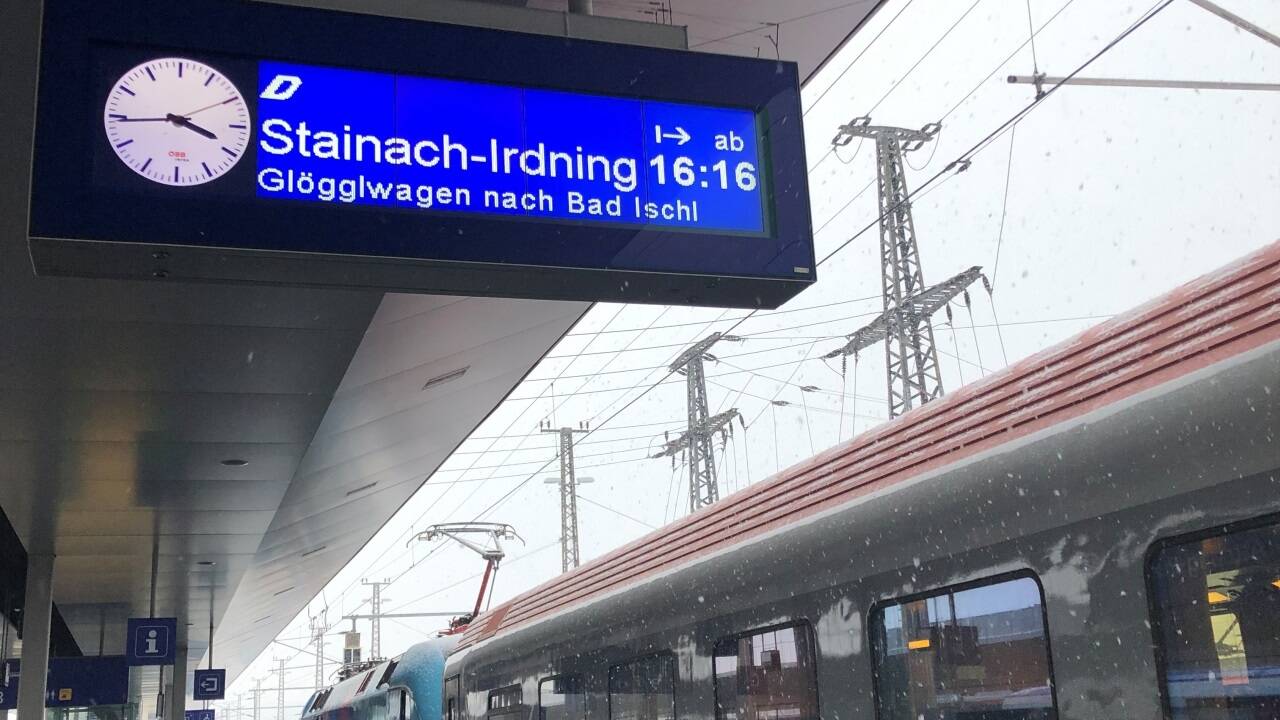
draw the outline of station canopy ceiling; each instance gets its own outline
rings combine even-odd
[[[349,560],[588,309],[585,303],[450,297],[315,289],[34,277],[25,239],[30,144],[0,144],[0,508],[28,550],[57,553],[53,600],[83,652],[121,653],[126,618],[150,612],[152,552],[157,553],[156,615],[179,617],[193,669],[205,656],[210,613],[216,622],[217,663],[236,677]],[[658,27],[645,14],[654,4],[637,0],[595,0],[597,19],[571,25],[583,32],[638,41],[651,33],[655,44],[687,43],[694,50],[793,59],[808,78],[879,5],[878,0],[678,0],[670,27]],[[486,3],[464,0],[294,0],[300,4],[436,20],[435,12],[517,30],[568,25],[562,0]],[[39,6],[9,12],[0,34],[5,96],[33,98]],[[4,138],[31,138],[31,112],[0,113]]]
[[[849,39],[882,4],[883,0],[595,0],[592,8],[596,15],[634,20],[661,21],[686,28],[688,47],[695,51],[768,58],[780,58],[798,63],[800,81],[805,82]],[[528,7],[562,11],[566,0],[529,0]],[[669,6],[671,13],[657,10],[660,5]]]

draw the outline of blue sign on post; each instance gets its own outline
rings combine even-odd
[[[159,665],[174,665],[176,650],[176,618],[129,618],[127,624],[126,655],[128,666]]]
[[[219,700],[225,697],[225,681],[226,673],[225,669],[198,669],[194,671],[193,686],[193,700]]]
[[[127,701],[128,667],[121,655],[72,658],[50,658],[46,680],[46,708],[86,707],[123,704]],[[16,709],[18,689],[22,676],[20,660],[8,659],[0,669],[0,711]]]
[[[184,720],[215,720],[215,711],[212,709],[202,709],[200,710],[188,710],[184,711]]]
[[[16,708],[18,684],[20,673],[20,661],[16,659],[5,659],[0,666],[0,712]]]

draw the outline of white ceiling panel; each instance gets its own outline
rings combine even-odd
[[[660,3],[647,0],[596,0],[592,6],[597,16],[665,23],[686,27],[689,49],[703,52],[789,60],[797,63],[801,82],[807,81],[848,38],[883,4],[884,0],[672,0]],[[567,6],[565,0],[529,0],[528,7],[551,10],[562,10]],[[658,11],[658,5],[665,5],[671,12]]]
[[[401,506],[588,308],[587,304],[483,299],[443,302],[438,297],[388,295],[376,313],[261,543],[254,562],[215,637],[215,643],[241,641],[235,660],[247,664],[257,653],[377,530],[370,517],[388,517]],[[427,379],[464,366],[468,372],[455,380],[423,390]],[[325,551],[301,557],[321,546]]]

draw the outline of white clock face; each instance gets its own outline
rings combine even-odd
[[[250,137],[250,120],[248,107],[241,93],[223,74],[203,63],[181,58],[160,58],[141,64],[124,74],[109,92],[104,113],[106,135],[118,157],[135,172],[151,181],[174,186],[191,186],[210,182],[232,169],[245,153]]]

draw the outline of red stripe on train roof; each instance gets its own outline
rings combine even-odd
[[[865,494],[1040,431],[1252,349],[1280,339],[1280,243],[1274,243],[1236,263],[1191,282],[1158,299],[1100,325],[833,448],[666,527],[506,602],[472,625],[459,642],[459,649],[645,578],[853,500]]]

